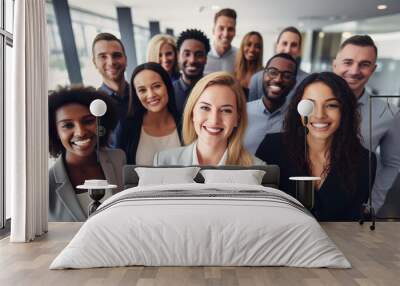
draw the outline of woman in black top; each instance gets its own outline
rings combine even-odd
[[[149,62],[137,66],[133,72],[130,83],[132,94],[128,109],[128,118],[119,123],[115,131],[115,135],[113,147],[119,148],[125,151],[128,164],[140,164],[151,165],[153,161],[154,152],[162,151],[163,146],[158,146],[156,151],[152,146],[147,146],[149,140],[141,141],[141,139],[148,138],[152,138],[157,141],[167,138],[165,149],[177,147],[181,146],[181,135],[180,120],[176,108],[174,92],[170,78],[168,74],[159,63]],[[140,162],[137,155],[143,155],[140,150],[145,151],[146,156],[150,158],[147,163]]]
[[[331,72],[310,74],[297,88],[296,93],[289,106],[285,120],[283,133],[268,134],[258,148],[256,156],[270,164],[278,164],[281,169],[280,189],[295,197],[295,183],[288,178],[292,176],[314,176],[321,177],[320,181],[315,181],[315,205],[312,212],[318,220],[329,221],[358,220],[361,216],[363,204],[367,202],[369,193],[369,151],[362,147],[359,134],[360,117],[357,105],[357,99],[343,79]],[[297,111],[297,105],[303,99],[311,100],[314,104],[314,111],[310,116],[307,124],[308,132],[306,140],[307,144],[307,155],[305,155],[304,121]],[[376,165],[376,157],[372,153],[372,173],[371,184],[374,183]]]

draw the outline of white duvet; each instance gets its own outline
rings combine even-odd
[[[111,197],[102,204],[96,214],[89,218],[72,240],[51,264],[49,269],[105,267],[136,265],[155,266],[272,266],[315,267],[350,268],[350,264],[342,253],[330,239],[317,222],[295,199],[276,189],[250,185],[214,184],[195,184],[188,184],[137,187],[126,190]]]

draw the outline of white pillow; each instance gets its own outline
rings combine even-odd
[[[138,167],[134,169],[138,175],[139,179],[138,186],[154,185],[177,184],[191,183],[195,183],[194,179],[201,168],[195,167],[163,168],[154,168]]]
[[[244,184],[257,185],[261,185],[263,177],[266,172],[262,170],[225,170],[209,169],[200,171],[205,180],[205,183],[227,183]]]

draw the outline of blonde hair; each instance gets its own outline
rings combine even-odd
[[[246,75],[249,73],[253,74],[262,69],[264,64],[262,63],[263,57],[263,39],[260,33],[255,31],[251,31],[244,36],[242,40],[236,57],[234,74],[236,78],[239,82],[242,87],[248,87],[248,82],[246,82]],[[261,51],[258,59],[254,62],[250,62],[245,59],[244,54],[244,49],[249,39],[252,35],[259,36],[260,40]]]
[[[147,62],[153,62],[160,63],[159,55],[160,53],[161,48],[164,44],[168,44],[171,45],[174,51],[175,55],[175,61],[173,69],[173,73],[177,73],[179,72],[178,63],[178,54],[176,45],[175,38],[169,35],[165,34],[158,34],[154,36],[153,36],[149,42],[148,44],[147,51]]]
[[[253,164],[252,156],[247,152],[243,146],[243,140],[247,123],[246,99],[241,87],[235,78],[230,74],[226,72],[215,72],[207,75],[200,79],[193,88],[187,100],[183,116],[183,128],[182,132],[185,145],[188,145],[195,141],[198,137],[192,120],[194,107],[195,105],[206,88],[216,85],[228,86],[235,94],[236,98],[238,117],[238,126],[233,131],[228,140],[228,153],[226,165],[234,165],[249,166]]]

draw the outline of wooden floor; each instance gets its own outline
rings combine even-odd
[[[253,285],[257,286],[266,285],[360,285],[364,286],[377,285],[388,286],[393,285],[400,286],[400,222],[383,222],[377,224],[377,228],[374,232],[369,230],[369,224],[360,226],[356,223],[324,223],[323,227],[349,260],[354,268],[348,270],[328,269],[312,269],[281,267],[132,267],[77,270],[48,270],[50,263],[68,242],[80,227],[80,223],[50,223],[48,234],[32,243],[24,244],[11,244],[7,238],[0,241],[0,286],[35,285],[69,286],[82,285],[132,285],[143,286],[164,285],[168,286],[189,285]]]

